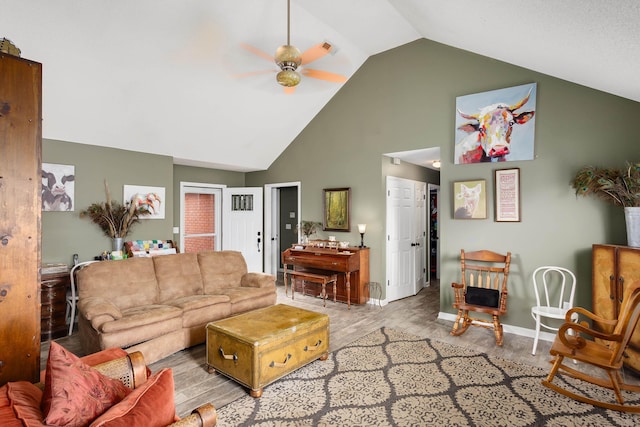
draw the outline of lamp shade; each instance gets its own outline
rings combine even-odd
[[[358,227],[359,233],[364,234],[366,231],[366,224],[358,224]]]

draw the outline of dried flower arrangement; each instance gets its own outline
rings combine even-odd
[[[583,196],[592,195],[617,206],[628,207],[640,207],[640,163],[627,163],[627,167],[623,169],[587,166],[579,170],[571,183],[577,195]]]
[[[112,238],[122,238],[126,237],[135,223],[139,222],[139,217],[152,213],[147,210],[139,208],[134,204],[130,203],[121,204],[112,200],[111,195],[107,181],[105,180],[106,203],[94,203],[84,210],[80,212],[80,217],[88,216],[106,235]]]
[[[310,235],[315,234],[318,228],[323,226],[321,222],[319,222],[302,220],[299,225],[299,229],[305,237],[309,237]],[[298,232],[298,228],[296,228],[295,231],[296,235]]]

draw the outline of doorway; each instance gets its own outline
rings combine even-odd
[[[428,281],[435,280],[439,280],[440,276],[440,234],[439,229],[440,219],[439,215],[440,195],[440,185],[428,184],[429,200],[429,246],[428,250],[429,256],[429,270]]]
[[[197,252],[207,250],[221,250],[221,227],[222,191],[225,186],[199,183],[180,182],[180,238],[179,247],[182,252]]]
[[[387,300],[392,301],[414,295],[425,286],[427,277],[426,261],[427,207],[426,193],[427,183],[389,176],[386,179],[387,194],[386,205],[386,229],[387,241],[386,248]]]
[[[265,185],[265,231],[265,273],[277,275],[281,268],[281,252],[298,241],[297,227],[300,221],[301,199],[300,182],[289,182],[285,183],[269,184]]]

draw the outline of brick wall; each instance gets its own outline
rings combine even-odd
[[[201,194],[189,193],[185,195],[185,204],[184,208],[185,220],[185,227],[184,231],[185,235],[194,234],[216,233],[215,226],[215,197],[211,194]],[[205,236],[201,237],[185,237],[184,247],[181,252],[198,252],[208,250],[215,250],[215,241],[214,236]]]

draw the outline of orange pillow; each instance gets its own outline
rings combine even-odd
[[[93,422],[89,427],[122,427],[143,426],[147,427],[166,426],[178,420],[175,413],[174,396],[174,382],[171,368],[165,368],[150,377],[146,383],[134,390],[119,403],[113,406]]]
[[[36,426],[41,427],[45,426],[42,413],[40,409],[40,404],[42,395],[42,391],[32,383],[25,381],[17,381],[15,382],[10,382],[0,388],[0,426],[7,427],[16,426],[23,427]]]
[[[62,425],[70,427],[85,426],[116,403],[122,400],[131,390],[119,381],[103,375],[83,362],[76,356],[66,350],[56,342],[52,341],[50,347],[46,370],[44,390],[41,405],[45,423],[52,425]]]

